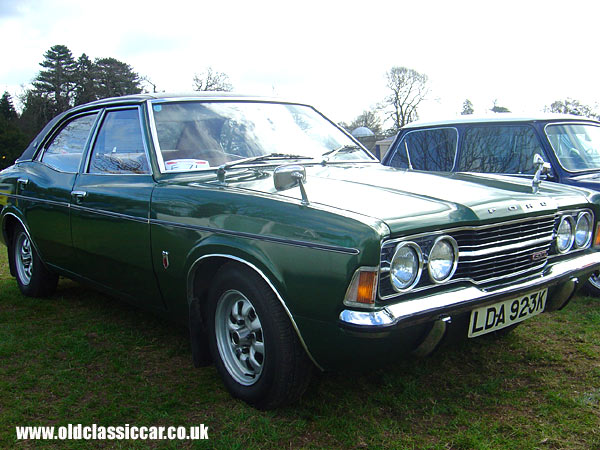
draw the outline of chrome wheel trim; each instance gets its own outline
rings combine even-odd
[[[263,369],[265,360],[265,349],[263,332],[261,323],[254,306],[246,296],[237,290],[228,290],[218,299],[215,314],[215,333],[217,347],[222,361],[228,372],[235,381],[245,386],[250,386],[256,383],[259,379]]]
[[[15,247],[15,262],[17,273],[22,284],[29,285],[31,281],[33,268],[33,254],[31,241],[26,233],[22,232],[18,237]]]
[[[594,272],[591,276],[590,275],[589,282],[592,286],[600,291],[600,272]]]

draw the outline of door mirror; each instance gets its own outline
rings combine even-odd
[[[306,172],[304,167],[299,165],[284,165],[276,168],[274,172],[274,184],[277,191],[287,190],[306,182]]]
[[[273,176],[275,189],[279,191],[287,190],[299,185],[302,196],[302,204],[307,206],[308,201],[305,189],[304,188],[304,183],[306,183],[306,172],[304,167],[300,165],[286,165],[275,168]]]

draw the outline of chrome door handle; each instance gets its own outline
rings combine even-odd
[[[82,200],[83,198],[87,196],[87,192],[83,191],[72,191],[71,194],[78,202]]]

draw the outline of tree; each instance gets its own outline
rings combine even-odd
[[[55,114],[65,111],[71,107],[71,101],[75,86],[75,74],[77,67],[70,50],[65,45],[53,45],[44,55],[44,60],[40,64],[44,69],[39,72],[33,82],[34,92],[39,95],[50,100],[52,106]]]
[[[98,99],[133,94],[137,94],[142,92],[141,81],[137,73],[134,72],[131,66],[114,58],[110,57],[108,58],[96,58],[94,65],[94,76],[96,83],[96,95]]]
[[[96,69],[94,64],[90,58],[84,53],[78,58],[76,66],[77,66],[75,78],[76,84],[75,90],[74,105],[79,105],[93,101],[98,99],[95,76]]]
[[[52,101],[48,98],[39,94],[34,90],[28,89],[19,97],[24,107],[19,121],[22,129],[31,140],[46,124],[50,120],[56,115],[55,107]]]
[[[358,116],[349,124],[342,123],[340,125],[350,132],[359,127],[364,127],[368,128],[376,135],[381,135],[383,132],[382,127],[381,120],[376,111],[370,110],[366,110]]]
[[[474,113],[474,109],[472,103],[469,99],[466,99],[463,104],[463,111],[462,109],[461,115],[470,115]]]
[[[494,102],[493,107],[489,110],[495,113],[508,113],[512,112],[507,108],[502,106],[497,105],[497,100],[494,100]]]
[[[8,121],[17,119],[18,115],[15,109],[13,104],[11,95],[5,91],[0,100],[0,115]]]
[[[233,90],[233,86],[230,82],[228,75],[222,72],[216,72],[209,66],[204,72],[199,75],[194,75],[193,81],[194,83],[194,91],[222,91],[229,92]]]
[[[557,113],[566,114],[571,114],[580,116],[584,116],[594,118],[600,118],[600,114],[596,113],[593,108],[587,105],[581,103],[577,100],[568,98],[564,100],[558,100],[552,103],[549,107],[547,105],[544,109],[545,112]]]
[[[429,91],[428,86],[428,78],[426,75],[405,67],[393,67],[386,75],[387,79],[387,86],[390,90],[390,94],[384,101],[382,107],[388,110],[387,117],[393,121],[393,130],[397,131],[402,127],[410,122],[418,119],[417,109],[419,105],[426,97]]]
[[[13,105],[11,95],[5,91],[0,100],[0,170],[12,165],[17,157],[20,156],[27,145],[28,141],[26,135],[18,128],[18,115]]]

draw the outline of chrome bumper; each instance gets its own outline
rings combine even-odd
[[[487,291],[474,287],[463,288],[454,291],[428,295],[415,299],[395,303],[378,310],[370,311],[343,310],[339,316],[340,324],[345,327],[367,331],[372,330],[376,331],[395,326],[399,327],[414,325],[428,321],[435,320],[455,314],[469,311],[476,307],[495,302],[507,297],[519,295],[538,288],[555,286],[565,283],[574,278],[588,276],[594,271],[600,269],[600,251],[579,256],[569,260],[556,263],[548,266],[540,277],[492,291]]]

